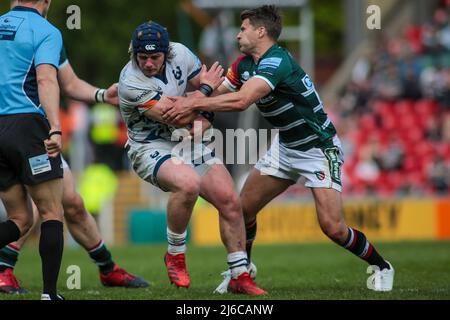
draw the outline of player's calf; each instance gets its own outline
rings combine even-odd
[[[254,240],[256,239],[257,227],[257,222],[256,217],[255,219],[247,223],[246,223],[245,227],[246,231],[246,250],[249,262],[250,260],[251,262],[251,252]]]

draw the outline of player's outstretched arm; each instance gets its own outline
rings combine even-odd
[[[177,119],[183,118],[186,114],[193,111],[227,112],[234,111],[243,111],[249,107],[252,104],[269,94],[272,90],[265,80],[257,78],[252,78],[243,85],[239,91],[207,98],[189,97],[169,97],[173,102],[172,106],[169,105],[164,107],[163,112],[163,119],[166,121],[177,121]]]
[[[50,157],[57,157],[62,148],[61,138],[60,129],[61,131],[59,108],[59,90],[55,67],[48,64],[41,64],[36,67],[36,75],[37,79],[39,100],[45,111],[50,126],[49,139],[44,141],[47,152]],[[50,134],[53,132],[59,132],[59,134]]]
[[[118,106],[118,94],[117,83],[113,84],[107,89],[100,89],[79,78],[74,71],[69,62],[59,69],[58,74],[58,81],[64,94],[73,99],[82,101],[90,104],[100,102],[104,102]]]

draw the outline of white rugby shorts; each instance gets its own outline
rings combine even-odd
[[[334,147],[324,148],[312,148],[306,151],[301,151],[292,149],[285,147],[279,143],[279,136],[277,135],[274,139],[270,148],[266,154],[256,163],[255,168],[263,174],[291,180],[295,182],[304,180],[304,186],[311,188],[332,188],[340,192],[342,191],[341,170],[344,161],[340,139],[334,135],[333,142]]]
[[[191,166],[196,171],[199,176],[204,176],[212,164],[219,163],[212,150],[208,148],[203,144],[197,145],[197,149],[193,150],[185,144],[183,149],[184,153],[180,155],[180,150],[184,146],[179,142],[175,142],[159,139],[146,143],[141,143],[129,140],[126,145],[127,154],[130,160],[133,169],[139,177],[166,192],[158,183],[157,178],[158,172],[162,164],[169,159],[175,159],[181,164],[185,164]],[[192,152],[185,152],[190,150]]]

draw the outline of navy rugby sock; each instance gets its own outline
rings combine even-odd
[[[93,261],[99,268],[101,273],[106,274],[110,273],[113,269],[115,264],[112,259],[112,256],[110,252],[106,247],[103,240],[101,240],[95,247],[88,251],[89,256],[90,256]]]
[[[8,220],[0,224],[0,248],[2,248],[7,245],[13,242],[18,240],[20,237],[20,231],[16,224],[12,221]]]
[[[18,257],[20,249],[10,244],[0,249],[0,272],[4,271],[8,268],[14,268],[18,259]]]

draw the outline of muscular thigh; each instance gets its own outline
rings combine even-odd
[[[80,195],[76,190],[75,181],[70,169],[67,165],[64,166],[63,189],[63,194],[62,203],[65,210],[65,215],[71,210],[66,210],[69,208],[79,207],[83,205],[83,201]],[[65,162],[63,158],[63,164]]]
[[[127,154],[130,160],[133,169],[140,178],[152,184],[157,187],[161,187],[158,183],[158,174],[160,169],[164,163],[171,158],[171,151],[174,144],[170,142],[161,140],[156,140],[149,143],[129,143],[127,147]]]
[[[182,190],[186,190],[191,188],[195,188],[199,183],[200,177],[196,171],[189,165],[184,164],[177,161],[173,159],[169,159],[163,163],[158,171],[156,179],[158,187],[165,191],[176,192]]]
[[[294,181],[264,174],[261,173],[258,169],[254,168],[250,173],[244,185],[240,195],[244,213],[256,213],[261,210],[264,206],[294,183]]]
[[[0,192],[0,198],[3,203],[7,213],[10,218],[14,217],[18,215],[32,215],[31,201],[27,194],[26,189],[22,185],[16,184],[6,190]]]
[[[200,195],[205,199],[214,205],[221,203],[228,200],[232,200],[232,198],[237,198],[237,194],[234,185],[234,183],[230,174],[224,166],[220,164],[216,164],[211,166],[207,173],[203,176],[201,182]]]

